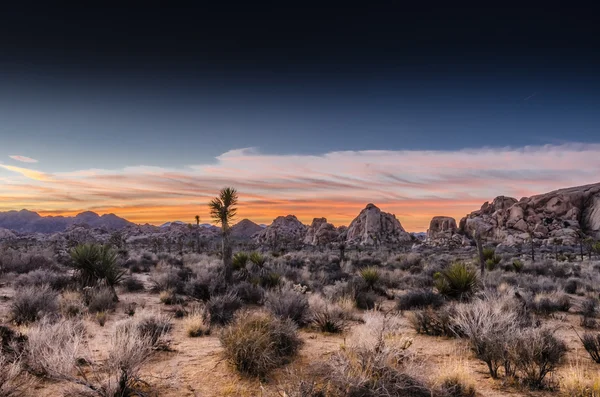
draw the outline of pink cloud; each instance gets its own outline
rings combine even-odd
[[[10,155],[9,157],[14,160],[26,163],[36,163],[39,161],[37,160],[29,157],[17,155]]]

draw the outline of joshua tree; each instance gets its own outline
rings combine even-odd
[[[238,195],[236,189],[229,187],[221,189],[219,196],[214,198],[209,204],[210,213],[215,223],[221,226],[222,234],[222,254],[224,275],[227,283],[231,283],[232,273],[232,249],[230,239],[230,224],[234,218],[237,212]]]
[[[195,216],[196,224],[196,247],[198,254],[200,251],[200,236],[199,231],[200,233],[200,228],[199,223],[200,225],[200,219],[199,215],[197,215]]]

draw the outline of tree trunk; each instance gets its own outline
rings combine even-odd
[[[229,231],[223,232],[222,243],[222,247],[223,267],[225,279],[226,283],[230,284],[232,281],[232,249],[230,240]]]
[[[533,235],[531,237],[531,254],[532,262],[535,262],[535,251]]]

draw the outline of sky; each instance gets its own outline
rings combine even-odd
[[[124,7],[6,7],[0,17],[0,211],[28,208],[46,215],[73,214],[86,210],[116,214],[135,222],[157,224],[174,220],[193,221],[196,214],[208,223],[207,202],[224,186],[236,186],[240,193],[239,217],[269,224],[278,215],[294,214],[305,223],[322,216],[337,225],[348,224],[368,202],[396,215],[408,231],[424,231],[435,214],[460,218],[500,194],[519,198],[564,187],[600,182],[600,27],[594,19],[596,9],[567,7],[564,2],[546,2],[543,8],[441,7],[418,8],[391,1],[291,6],[278,2],[203,5],[197,8]]]

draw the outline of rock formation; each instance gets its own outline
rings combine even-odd
[[[451,217],[443,216],[437,216],[432,218],[425,240],[426,244],[434,246],[441,246],[456,247],[462,245],[470,245],[470,241],[460,234],[455,219]]]
[[[236,239],[250,239],[256,234],[262,231],[263,227],[247,219],[244,219],[233,226],[232,225],[231,232],[231,236]]]
[[[322,246],[333,242],[337,240],[339,235],[338,229],[332,224],[327,222],[327,218],[314,218],[311,225],[308,228],[304,240],[304,244]]]
[[[1,228],[0,229],[0,241],[3,240],[7,240],[12,239],[16,237],[14,233],[7,229]]]
[[[383,212],[373,204],[368,204],[351,223],[345,233],[346,237],[346,242],[350,244],[364,245],[397,244],[397,243],[411,241],[411,235],[407,233],[393,214]]]
[[[600,183],[591,185],[562,189],[548,193],[517,200],[513,198],[501,196],[494,199],[492,203],[486,202],[480,209],[469,214],[460,221],[459,230],[469,237],[477,228],[487,240],[493,240],[511,246],[521,244],[528,240],[531,233],[535,239],[540,240],[546,244],[552,244],[555,239],[560,239],[564,245],[574,245],[578,243],[578,236],[580,232],[597,239],[600,239]]]
[[[307,226],[303,224],[293,215],[288,215],[286,216],[280,216],[275,219],[272,224],[268,226],[258,233],[254,238],[256,243],[273,247],[277,247],[302,244],[307,231]]]

